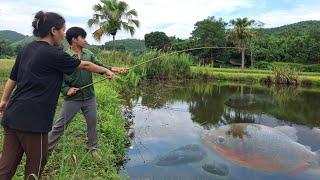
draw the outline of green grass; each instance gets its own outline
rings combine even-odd
[[[64,136],[55,150],[49,161],[45,175],[49,179],[94,179],[98,178],[105,179],[121,179],[117,172],[118,165],[123,159],[125,155],[125,150],[127,142],[126,130],[124,129],[125,121],[120,111],[120,100],[116,91],[112,85],[112,83],[107,82],[96,85],[96,92],[99,116],[97,126],[99,133],[99,148],[102,159],[98,161],[91,157],[87,152],[85,148],[86,144],[86,124],[84,119],[81,114],[78,114],[67,130]]]
[[[10,74],[11,70],[12,67],[15,61],[12,59],[0,59],[0,81],[1,83],[0,88],[3,83],[1,82],[6,80],[8,75]]]
[[[86,133],[86,124],[83,116],[79,113],[71,123],[67,129],[49,160],[44,171],[43,179],[92,179],[121,179],[118,170],[119,165],[125,157],[125,149],[128,141],[124,125],[126,124],[120,108],[121,104],[116,87],[117,87],[116,83],[106,82],[95,85],[98,108],[98,120],[97,127],[99,134],[99,151],[102,158],[101,160],[95,160],[86,150],[86,142],[87,138]],[[1,74],[0,79],[2,79],[0,89],[0,95],[2,94],[2,90],[5,81],[8,77],[14,62],[13,60],[4,60],[0,59],[0,70]],[[25,156],[19,166],[14,179],[22,179],[23,175],[25,160]],[[60,97],[55,120],[59,114],[60,108],[63,101]],[[0,150],[2,147],[2,141],[3,135],[1,127],[0,132]]]
[[[235,81],[239,81],[252,82],[256,83],[260,81],[261,79],[266,78],[273,75],[273,72],[271,71],[266,70],[248,69],[243,70],[239,69],[227,68],[216,68],[208,67],[194,66],[190,68],[193,74],[193,77],[198,77],[206,79],[222,80]],[[320,73],[306,72],[300,72],[299,75],[300,80],[306,80],[310,81],[313,85],[320,85]]]

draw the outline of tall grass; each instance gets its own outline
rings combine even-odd
[[[272,82],[276,84],[283,84],[292,85],[296,85],[300,84],[299,79],[299,72],[294,69],[288,67],[282,66],[275,66],[273,69],[273,78]]]
[[[191,76],[191,71],[190,67],[192,64],[192,60],[190,56],[186,54],[174,54],[176,55],[171,55],[165,56],[159,59],[147,64],[139,68],[143,70],[142,71],[146,73],[146,77],[149,79],[180,79],[187,78]],[[165,55],[164,53],[157,51],[150,51],[150,52],[143,54],[141,58],[142,60],[146,60]]]
[[[134,68],[129,70],[128,74],[121,79],[120,82],[127,85],[136,86],[141,82],[146,79],[169,80],[191,78],[191,71],[190,66],[192,65],[192,61],[191,57],[187,54],[178,54],[170,55],[160,51],[147,51],[140,55],[135,57],[131,53],[127,53],[115,52],[115,58],[112,57],[113,53],[109,53],[103,54],[98,56],[99,61],[106,65],[131,67],[135,65],[138,65],[146,61],[148,61],[154,58],[162,57],[153,61]]]
[[[4,81],[8,78],[11,71],[13,65],[15,61],[14,59],[0,59],[0,82],[3,81]]]

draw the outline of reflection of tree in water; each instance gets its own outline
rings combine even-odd
[[[228,98],[225,102],[225,104],[229,107],[225,107],[223,117],[221,121],[221,123],[225,124],[234,123],[253,123],[254,121],[254,117],[252,112],[247,110],[253,107],[253,106],[256,102],[255,101],[255,97],[252,93],[251,95],[252,88],[247,89],[242,85],[238,88],[240,88],[239,92],[235,93]],[[250,93],[245,93],[246,91],[250,91]]]
[[[287,104],[293,101],[297,101],[299,98],[300,91],[298,91],[296,86],[278,85],[273,85],[270,87],[273,97],[274,95],[274,98],[280,106],[286,105]]]
[[[225,111],[224,102],[227,96],[231,93],[236,91],[236,87],[230,87],[214,85],[208,85],[203,87],[195,86],[193,89],[193,94],[191,101],[190,100],[189,111],[190,111],[192,120],[206,127],[217,124],[221,119]]]
[[[157,109],[162,108],[166,105],[170,103],[172,103],[176,101],[188,101],[189,97],[189,96],[193,96],[184,88],[174,88],[176,87],[171,88],[170,85],[163,84],[159,84],[145,89],[142,95],[142,102],[141,100],[142,105],[146,106],[150,108]]]
[[[247,129],[247,125],[239,124],[232,124],[229,126],[230,128],[226,133],[226,135],[232,136],[234,138],[241,138],[241,139],[245,137],[245,136],[249,137],[249,135],[246,129]]]
[[[223,117],[220,122],[220,123],[224,124],[237,123],[253,123],[255,122],[254,115],[250,112],[243,110],[231,109],[233,108],[226,107],[224,112]]]
[[[255,87],[251,86],[223,85],[199,83],[192,83],[181,86],[177,84],[166,86],[169,84],[153,83],[141,86],[139,94],[136,91],[133,101],[137,101],[140,96],[142,105],[152,108],[167,108],[171,102],[184,102],[189,104],[189,110],[193,121],[206,127],[209,127],[218,123],[226,124],[244,122],[254,122],[254,115],[263,113],[271,115],[279,119],[311,126],[320,126],[320,92],[304,91],[287,88],[268,88],[260,86]],[[226,100],[233,96],[246,97],[248,94],[250,106],[244,108],[230,107],[224,104]],[[251,104],[252,99],[254,103]]]
[[[285,86],[271,86],[271,93],[273,97],[277,104],[275,107],[269,110],[270,113],[280,119],[306,125],[313,127],[316,126],[320,126],[320,92],[304,91],[298,88]]]

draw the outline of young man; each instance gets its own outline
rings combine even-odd
[[[97,132],[96,128],[97,120],[97,107],[95,95],[93,85],[87,88],[79,91],[79,88],[88,84],[92,83],[92,73],[84,71],[80,69],[69,75],[64,75],[64,79],[62,87],[62,93],[64,96],[64,102],[62,106],[61,111],[60,117],[54,125],[51,131],[48,135],[49,153],[51,153],[54,147],[62,135],[66,127],[71,121],[77,113],[81,110],[85,118],[87,125],[87,138],[88,136],[87,146],[88,150],[92,153],[92,155],[99,158],[99,156],[96,150],[97,144]],[[79,27],[73,27],[68,29],[66,33],[66,39],[70,45],[70,49],[66,52],[72,56],[77,57],[85,61],[89,61],[97,65],[106,67],[112,71],[118,73],[125,73],[127,68],[107,67],[96,61],[96,60],[92,52],[84,48],[87,46],[86,35],[85,30]]]

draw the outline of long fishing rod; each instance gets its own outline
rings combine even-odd
[[[184,52],[197,50],[206,49],[240,49],[237,47],[223,47],[209,46],[207,47],[203,47],[193,48],[177,51],[167,54],[153,58],[143,62],[136,65],[130,66],[132,67],[127,68],[127,70],[130,70],[140,66],[154,61],[161,58],[172,55]],[[108,79],[110,79],[107,77],[92,83],[79,88],[80,89],[78,91],[82,90],[94,85],[95,84],[99,83]],[[115,78],[119,78],[119,76],[115,75]]]

